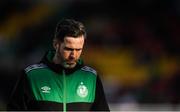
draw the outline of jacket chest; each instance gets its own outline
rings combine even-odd
[[[81,102],[85,102],[89,103],[94,101],[95,97],[95,82],[94,78],[85,76],[88,74],[82,74],[81,72],[77,72],[76,74],[65,75],[61,74],[48,73],[46,70],[46,75],[42,75],[42,73],[38,73],[38,78],[36,73],[36,77],[32,77],[34,76],[32,74],[29,78],[30,83],[33,94],[34,94],[35,100],[42,101],[51,101],[60,103],[67,102],[65,103]]]

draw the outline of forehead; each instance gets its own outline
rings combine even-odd
[[[79,48],[83,47],[84,41],[84,37],[83,36],[75,37],[77,38],[73,37],[68,37],[68,36],[64,38],[64,42],[63,42],[65,46],[75,48]]]

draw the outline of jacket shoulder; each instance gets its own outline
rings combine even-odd
[[[41,63],[37,64],[33,64],[28,66],[24,69],[25,73],[27,73],[31,71],[36,69],[47,68],[47,65],[43,64],[44,63]]]
[[[89,72],[95,74],[93,75],[97,75],[97,71],[91,67],[87,66],[84,66],[80,69],[83,71]]]

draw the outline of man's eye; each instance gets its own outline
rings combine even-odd
[[[71,51],[74,49],[68,48],[65,47],[64,50]]]
[[[77,51],[81,51],[83,49],[74,49],[65,47],[64,50],[69,51],[75,51],[73,50]]]
[[[82,49],[76,49],[76,51],[80,51]]]

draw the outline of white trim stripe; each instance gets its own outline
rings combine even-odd
[[[92,68],[88,66],[85,66],[81,68],[81,70],[90,72],[96,75],[97,75],[96,69],[95,71],[93,68]]]
[[[25,71],[26,73],[30,71],[35,69],[46,68],[47,66],[45,64],[41,63],[39,64],[35,64],[31,65],[26,68],[25,67]]]

